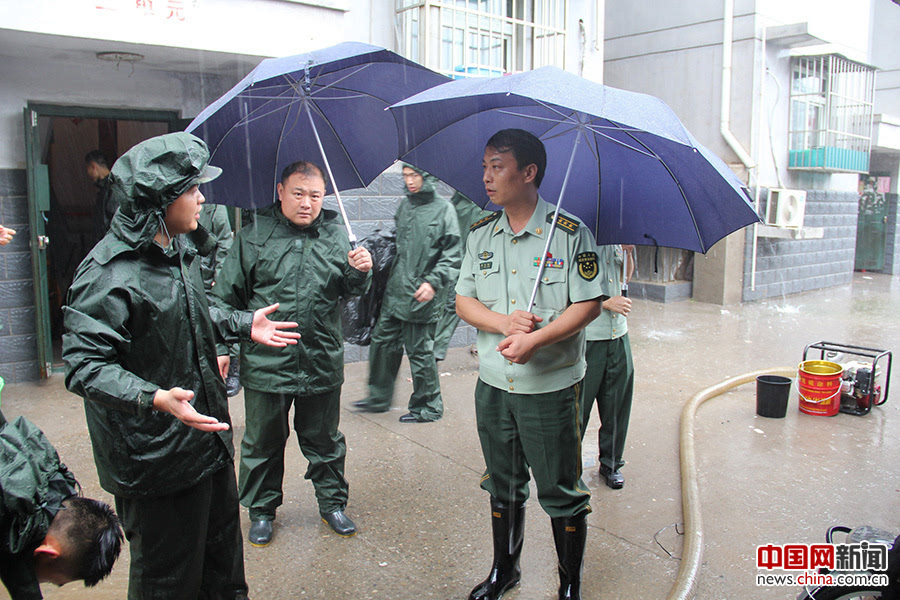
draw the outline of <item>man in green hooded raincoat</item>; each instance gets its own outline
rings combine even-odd
[[[340,297],[363,294],[369,285],[372,259],[365,247],[352,248],[348,236],[337,212],[322,208],[327,182],[321,167],[301,160],[285,167],[277,188],[278,202],[258,214],[253,224],[240,230],[213,289],[214,300],[225,309],[247,311],[278,301],[282,310],[300,323],[301,342],[288,353],[246,343],[241,348],[246,424],[241,450],[239,481],[241,503],[249,508],[251,523],[249,539],[254,546],[267,546],[272,538],[276,510],[283,502],[284,448],[290,433],[288,414],[294,406],[293,422],[300,448],[309,462],[305,477],[313,482],[321,516],[338,534],[347,537],[356,533],[355,524],[345,514],[349,486],[344,476],[346,446],[343,434],[339,431],[340,395],[343,378],[343,345],[338,301]]]
[[[112,494],[131,549],[128,599],[234,599],[247,597],[228,405],[221,374],[228,361],[223,343],[246,339],[279,347],[295,343],[299,335],[285,330],[297,324],[269,321],[266,315],[277,309],[277,304],[249,314],[228,315],[209,307],[201,278],[199,254],[211,250],[212,239],[197,223],[203,198],[197,186],[222,172],[210,165],[207,144],[190,134],[178,132],[152,138],[128,150],[112,167],[112,186],[120,204],[109,231],[79,266],[64,309],[65,334],[63,344],[67,389],[85,398],[86,417],[101,486]],[[179,234],[190,234],[193,244],[184,243]]]
[[[460,235],[455,211],[449,202],[435,193],[436,178],[412,165],[403,164],[403,175],[408,192],[395,213],[397,229],[397,251],[385,292],[382,309],[372,337],[369,353],[369,393],[366,399],[353,404],[364,412],[385,412],[390,408],[396,379],[405,346],[413,381],[413,391],[408,404],[409,412],[400,417],[400,421],[406,423],[438,421],[444,414],[434,350],[435,329],[445,303],[441,302],[445,288],[454,286],[458,275],[461,258]]]
[[[440,315],[436,328],[434,346],[434,355],[436,360],[440,361],[445,359],[453,335],[459,323],[460,319],[456,311],[456,296],[454,287],[455,281],[453,285],[447,286],[440,300],[444,308]],[[455,192],[450,200],[456,212],[461,238],[460,246],[462,255],[464,251],[470,226],[482,218],[489,216],[490,212],[480,208],[466,196],[459,192]]]

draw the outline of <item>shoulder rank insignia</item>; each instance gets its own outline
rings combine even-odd
[[[576,255],[576,260],[578,267],[578,272],[581,277],[588,281],[592,281],[597,275],[599,270],[598,265],[598,258],[596,253],[591,251],[592,252],[583,252]]]
[[[577,220],[573,219],[561,214],[557,219],[557,227],[566,231],[571,234],[574,234],[578,228],[580,224]],[[555,213],[549,213],[547,216],[547,222],[552,223]]]
[[[473,231],[486,225],[499,218],[501,213],[500,211],[496,211],[472,224],[468,230]]]

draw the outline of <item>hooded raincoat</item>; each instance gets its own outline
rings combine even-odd
[[[209,155],[205,143],[188,134],[168,134],[143,143],[116,161],[112,173],[114,190],[121,203],[110,230],[79,266],[64,309],[65,334],[63,344],[67,389],[85,398],[85,410],[101,487],[120,497],[151,497],[186,489],[231,463],[233,455],[232,431],[209,433],[189,427],[171,415],[151,408],[156,390],[177,387],[195,391],[191,403],[198,412],[230,424],[225,385],[218,374],[216,341],[237,341],[237,335],[249,340],[252,314],[230,316],[209,307],[204,290],[199,253],[210,251],[215,241],[201,228],[191,234],[194,244],[185,243],[177,236],[166,250],[152,240],[163,223],[164,209],[192,186],[202,182]]]
[[[65,499],[76,495],[77,483],[74,477],[60,461],[57,452],[37,426],[21,416],[7,424],[0,413],[0,578],[13,600],[37,600],[42,598],[33,560],[33,550],[43,542],[50,525]]]
[[[456,212],[448,200],[437,195],[435,191],[437,178],[411,165],[403,165],[423,174],[423,186],[417,193],[408,193],[398,208],[395,217],[397,228],[397,251],[385,294],[382,312],[407,322],[436,323],[443,308],[441,301],[445,288],[454,286],[458,277],[461,259],[460,234]],[[435,300],[419,303],[413,296],[423,282],[428,282],[435,291]]]

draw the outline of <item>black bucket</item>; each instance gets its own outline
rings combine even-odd
[[[761,375],[756,377],[757,385],[757,395],[756,414],[763,417],[774,418],[784,418],[786,414],[788,401],[792,382],[791,378],[775,375]]]

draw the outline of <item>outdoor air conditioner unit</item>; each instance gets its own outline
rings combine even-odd
[[[779,227],[796,228],[802,228],[803,224],[805,209],[806,191],[800,190],[772,188],[768,192],[766,219],[766,224]]]

